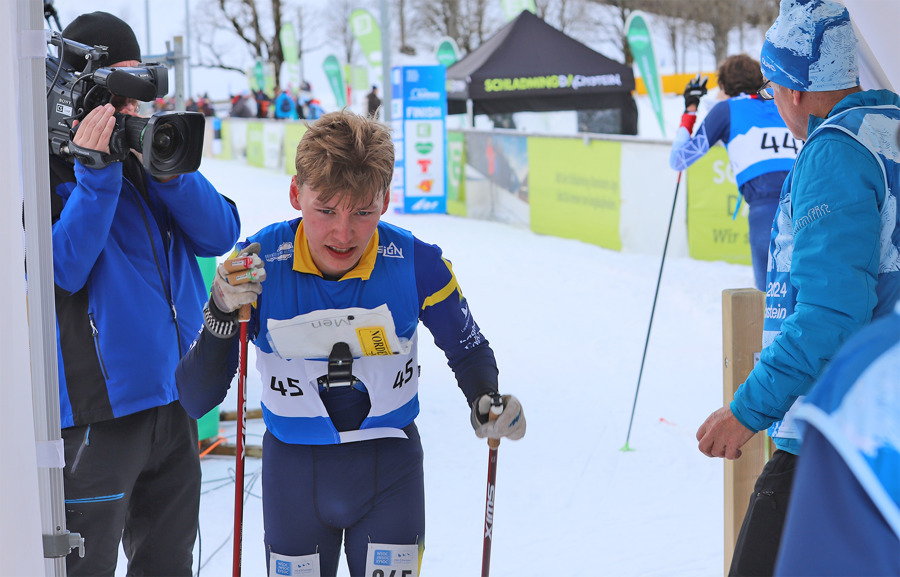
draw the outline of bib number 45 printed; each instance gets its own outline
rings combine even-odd
[[[301,381],[289,377],[283,380],[273,375],[271,378],[270,389],[279,393],[283,396],[302,396],[303,392],[299,384]]]

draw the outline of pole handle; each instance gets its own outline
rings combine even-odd
[[[238,320],[240,322],[245,323],[249,321],[251,314],[251,304],[242,305],[239,311]]]
[[[492,405],[488,414],[488,422],[496,421],[503,410],[503,406],[499,396],[496,396],[492,401]],[[488,438],[487,441],[490,449],[496,450],[499,446],[500,442],[500,438]],[[499,404],[494,404],[493,400],[499,401]]]

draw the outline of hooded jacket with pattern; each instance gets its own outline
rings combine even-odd
[[[759,362],[737,392],[730,408],[741,424],[756,432],[767,427],[777,447],[797,455],[800,448],[799,433],[791,417],[792,405],[807,393],[842,344],[871,320],[889,313],[900,296],[900,216],[897,209],[897,192],[900,188],[900,152],[896,138],[900,122],[900,98],[894,93],[882,89],[849,94],[832,109],[826,120],[811,115],[808,128],[809,137],[784,184],[773,228],[768,267],[763,347]]]

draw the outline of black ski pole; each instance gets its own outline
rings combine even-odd
[[[678,173],[672,207],[661,261],[654,296],[642,357],[634,400],[625,445],[619,450],[626,451],[632,451],[629,445],[630,435],[632,427],[641,380],[644,367],[657,300],[668,245],[676,206],[682,171]]]

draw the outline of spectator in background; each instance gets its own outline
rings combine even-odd
[[[297,104],[296,102],[288,90],[281,90],[274,102],[274,116],[276,119],[289,120],[297,120],[299,117],[297,110]]]
[[[311,98],[307,104],[308,111],[307,118],[310,120],[316,120],[326,113],[320,102],[317,98]]]
[[[367,96],[367,114],[372,118],[379,119],[380,107],[382,102],[377,93],[378,91],[377,86],[373,85],[371,92]]]
[[[767,32],[760,59],[766,82],[759,90],[761,98],[773,98],[794,139],[806,141],[783,187],[771,235],[762,353],[759,360],[730,403],[710,415],[697,431],[700,451],[709,457],[740,458],[742,445],[766,427],[777,448],[757,480],[737,542],[730,570],[731,575],[772,575],[802,443],[794,420],[796,402],[808,393],[830,360],[850,337],[874,319],[890,313],[900,294],[900,222],[895,191],[900,190],[900,153],[895,135],[900,125],[900,98],[890,90],[860,90],[855,36],[846,7],[830,0],[782,0],[778,19]]]
[[[232,117],[249,118],[254,117],[254,113],[250,108],[248,95],[244,94],[238,94],[232,98],[232,108],[230,114]]]
[[[262,89],[254,92],[254,95],[256,103],[256,118],[267,118],[271,115],[269,109],[271,104],[271,100]]]
[[[900,306],[899,302],[893,312],[865,327],[845,344],[797,412],[797,419],[803,427],[803,452],[799,459],[775,574],[793,577],[831,575],[900,575]]]
[[[208,94],[204,94],[199,100],[198,104],[199,108],[199,111],[207,117],[215,116],[215,111],[211,101]]]
[[[695,136],[691,136],[700,99],[706,92],[706,79],[701,80],[699,76],[688,84],[685,90],[685,111],[674,139],[670,159],[670,166],[675,170],[682,171],[704,156],[715,143],[722,142],[726,146],[732,171],[736,179],[740,195],[733,215],[737,217],[741,196],[749,205],[748,221],[752,263],[756,288],[765,291],[768,248],[773,221],[783,183],[795,160],[801,144],[790,134],[773,101],[760,99],[756,92],[764,82],[759,62],[744,54],[727,57],[718,68],[718,85],[727,99],[715,104],[700,125]]]

